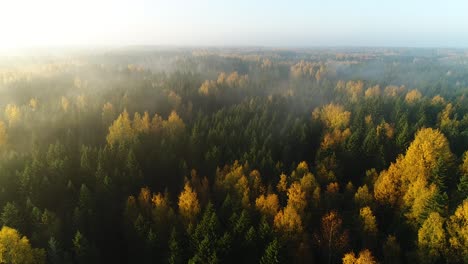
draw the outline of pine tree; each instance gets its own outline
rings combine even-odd
[[[182,260],[181,249],[177,240],[177,233],[175,227],[172,230],[169,241],[169,257],[168,262],[171,264],[183,263],[182,262]]]
[[[273,264],[280,263],[279,258],[280,248],[277,240],[275,239],[267,246],[263,255],[260,260],[260,263],[263,264]]]

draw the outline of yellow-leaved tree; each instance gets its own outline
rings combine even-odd
[[[184,189],[179,196],[178,206],[180,215],[183,217],[186,222],[193,222],[198,214],[200,213],[200,207],[199,202],[197,197],[197,193],[193,190],[189,183],[187,182],[184,187]]]
[[[135,139],[136,135],[135,131],[132,127],[132,123],[126,110],[124,110],[109,128],[109,132],[106,138],[109,145],[113,145],[117,143],[127,143],[131,142]]]
[[[446,249],[446,233],[444,227],[444,219],[436,212],[432,212],[429,216],[418,231],[418,250],[421,260],[426,263],[436,263],[441,260],[444,253]]]
[[[17,264],[36,264],[45,263],[45,251],[42,249],[36,249],[31,247],[29,240],[26,236],[21,237],[17,230],[4,225],[0,231],[0,263]]]
[[[449,240],[450,250],[448,255],[453,258],[453,262],[468,263],[468,199],[465,199],[457,208],[453,215],[449,219],[447,222],[447,229],[449,236]]]
[[[303,229],[302,221],[300,216],[294,208],[290,206],[286,206],[285,208],[277,213],[274,219],[274,228],[279,232],[289,239],[300,238],[300,234],[302,233]]]
[[[9,125],[10,127],[15,125],[20,121],[21,117],[21,111],[19,107],[14,104],[8,104],[5,109],[5,116],[9,123]]]
[[[344,264],[376,264],[378,263],[374,258],[370,250],[366,249],[360,252],[358,257],[355,256],[354,252],[349,253],[345,254],[345,255],[342,260]]]
[[[297,213],[301,215],[303,214],[305,209],[307,205],[306,196],[305,192],[302,189],[300,183],[296,182],[292,183],[287,192],[288,199],[287,206],[295,209]]]
[[[255,202],[257,210],[258,210],[264,215],[266,215],[270,217],[274,217],[277,214],[279,206],[279,200],[277,195],[275,194],[269,194],[267,195],[262,195],[257,198]]]
[[[446,201],[439,199],[443,194],[445,175],[443,175],[444,168],[452,166],[454,157],[450,150],[448,140],[439,130],[430,128],[423,128],[417,132],[405,155],[397,158],[396,162],[391,164],[389,168],[381,173],[376,182],[374,188],[374,195],[377,201],[381,203],[402,208],[405,212],[405,215],[411,223],[422,224],[429,214],[434,211],[443,210],[446,206]]]

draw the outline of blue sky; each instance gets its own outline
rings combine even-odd
[[[0,47],[24,46],[71,45],[77,46],[100,45],[149,45],[256,46],[290,46],[294,47],[323,46],[399,46],[422,47],[468,47],[468,1],[458,0],[433,1],[408,0],[378,1],[374,0],[270,1],[239,0],[235,1],[193,0],[61,0],[2,0],[2,6],[0,12],[0,32],[3,32]]]

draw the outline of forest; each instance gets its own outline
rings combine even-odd
[[[369,48],[224,48],[129,47],[123,48],[73,49],[0,57],[0,263],[262,263],[468,263],[468,51],[461,49]]]

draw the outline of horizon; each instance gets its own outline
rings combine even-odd
[[[166,2],[142,0],[132,1],[124,0],[114,1],[106,0],[95,2],[89,0],[79,1],[70,1],[46,0],[39,3],[31,0],[20,0],[13,2],[6,2],[0,13],[0,30],[3,34],[3,40],[0,44],[0,50],[15,50],[29,48],[82,47],[172,46],[183,47],[255,47],[288,48],[343,47],[468,48],[468,23],[463,10],[468,10],[468,3],[460,0],[447,1],[443,3],[435,1],[413,1],[409,3],[400,0],[389,3],[375,3],[369,0],[354,1],[350,3],[346,1],[331,1],[334,3],[324,3],[316,1],[295,1],[288,3],[277,1],[258,1],[253,3],[244,0],[235,2],[219,3],[215,1],[207,0],[185,3],[181,1]]]

